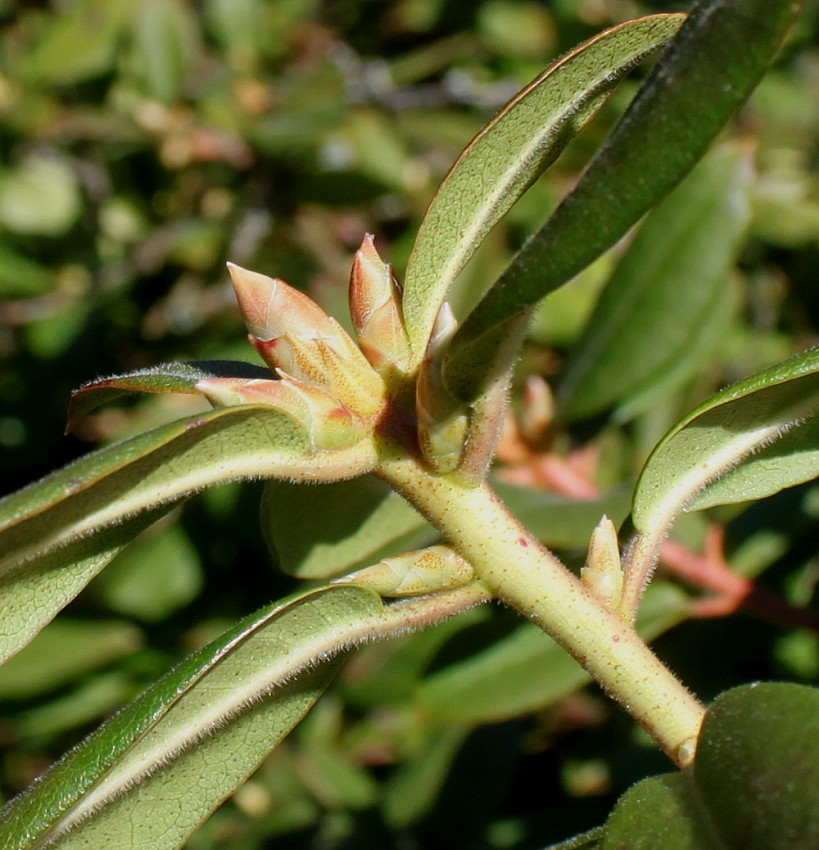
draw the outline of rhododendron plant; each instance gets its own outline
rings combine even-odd
[[[137,534],[184,499],[212,484],[256,477],[333,486],[365,476],[381,479],[428,523],[433,544],[386,555],[359,569],[345,562],[319,567],[307,576],[321,582],[252,614],[178,665],[69,753],[2,812],[0,842],[4,848],[176,847],[248,777],[317,700],[345,656],[365,644],[432,626],[495,599],[544,631],[644,728],[678,772],[647,780],[628,793],[603,827],[566,847],[811,847],[819,845],[819,816],[799,801],[819,785],[817,692],[804,687],[768,685],[731,691],[706,708],[653,652],[640,632],[639,607],[670,526],[683,511],[767,496],[817,475],[815,415],[819,402],[819,351],[809,350],[719,392],[690,413],[660,440],[635,485],[630,518],[620,529],[602,515],[589,541],[585,564],[577,575],[505,506],[487,478],[507,413],[513,372],[534,306],[616,242],[690,173],[713,210],[739,234],[747,217],[742,191],[749,169],[747,150],[728,144],[692,169],[771,64],[800,8],[793,0],[701,0],[689,15],[656,15],[623,23],[594,37],[554,63],[502,109],[461,154],[432,202],[400,281],[366,234],[353,262],[348,296],[355,338],[299,289],[263,273],[228,265],[251,344],[268,368],[224,361],[167,364],[90,382],[75,393],[68,420],[72,426],[96,406],[128,391],[199,393],[214,407],[91,453],[0,503],[0,578],[5,617],[0,645],[4,658],[16,654]],[[464,299],[459,275],[485,236],[636,64],[651,56],[656,63],[621,121],[566,197],[489,291]],[[777,807],[760,802],[760,788],[771,786],[813,748],[799,785],[776,785]],[[529,383],[530,400],[540,397],[543,421],[550,419],[543,387]]]

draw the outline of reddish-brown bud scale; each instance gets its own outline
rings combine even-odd
[[[401,291],[389,265],[384,263],[376,251],[372,236],[367,234],[355,256],[351,274],[349,293],[350,311],[360,347],[372,366],[380,372],[398,371],[403,374],[408,369],[410,361],[410,349],[401,311]]]
[[[280,280],[245,270],[231,264],[229,268],[241,309],[249,329],[251,341],[272,370],[280,370],[298,381],[325,389],[343,405],[366,419],[377,416],[384,404],[385,390],[383,381],[342,327],[307,296]]]
[[[274,408],[289,416],[303,426],[309,436],[312,447],[316,449],[329,449],[345,447],[364,438],[370,432],[367,423],[323,389],[283,376],[281,380],[251,380],[228,378],[213,378],[200,381],[196,387],[216,406],[228,406],[246,404],[260,404]]]

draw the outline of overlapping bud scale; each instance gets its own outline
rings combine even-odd
[[[216,406],[228,406],[246,404],[260,404],[278,409],[300,423],[305,428],[312,448],[316,450],[342,448],[356,443],[369,432],[368,423],[323,389],[282,375],[280,380],[225,378],[209,378],[198,382],[195,388]]]
[[[350,278],[349,297],[350,311],[360,348],[372,366],[381,374],[397,373],[402,376],[410,366],[410,346],[403,320],[401,305],[401,290],[390,266],[382,261],[376,250],[372,236],[367,234],[355,256]]]
[[[276,407],[303,424],[315,449],[340,447],[373,435],[374,429],[387,410],[391,399],[407,395],[412,357],[402,313],[400,288],[389,266],[380,257],[369,234],[355,255],[350,281],[350,309],[358,344],[310,298],[282,281],[229,264],[231,277],[252,344],[280,380],[206,379],[196,387],[217,405],[258,403]],[[439,475],[462,470],[466,481],[482,481],[495,443],[506,390],[506,380],[501,381],[485,402],[470,406],[456,400],[442,383],[441,364],[457,325],[448,304],[442,304],[420,369],[414,378],[416,426],[419,448],[429,468]]]
[[[468,409],[453,400],[441,381],[441,357],[457,326],[455,318],[448,303],[444,302],[438,314],[427,350],[427,355],[418,374],[416,389],[416,411],[419,442],[423,455],[432,469],[439,473],[451,472],[459,466],[467,440],[469,424]]]
[[[384,404],[385,388],[383,381],[342,327],[307,296],[282,281],[229,264],[229,269],[241,310],[250,331],[250,340],[270,367],[304,384],[320,387],[364,420],[377,417]]]

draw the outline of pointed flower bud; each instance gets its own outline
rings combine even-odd
[[[444,302],[438,314],[429,342],[426,357],[420,367],[416,387],[416,410],[419,443],[425,459],[430,467],[438,474],[449,473],[458,467],[466,443],[469,420],[467,407],[457,402],[446,389],[441,378],[441,360],[446,346],[457,328],[457,323],[448,303]]]
[[[470,564],[448,546],[438,545],[385,559],[376,564],[334,580],[337,583],[354,583],[371,589],[383,596],[396,597],[419,595],[459,587],[468,583],[474,579],[474,572]]]
[[[323,389],[284,376],[279,380],[224,378],[210,378],[199,381],[195,386],[215,407],[249,404],[265,405],[279,410],[293,418],[305,428],[313,449],[330,449],[346,447],[362,440],[370,431],[367,423]]]
[[[271,368],[281,370],[299,381],[324,388],[352,410],[365,417],[375,416],[383,405],[385,388],[383,382],[342,327],[307,296],[281,281],[229,264],[229,269],[242,313],[249,329],[251,341]]]
[[[367,233],[355,257],[351,273],[349,293],[350,311],[360,347],[370,364],[380,373],[387,373],[392,369],[404,374],[410,365],[410,348],[401,310],[401,291],[389,265],[383,262],[377,252],[371,235]]]
[[[617,532],[611,520],[604,515],[592,534],[586,564],[581,570],[581,580],[597,597],[615,611],[620,605],[622,594],[623,580]]]

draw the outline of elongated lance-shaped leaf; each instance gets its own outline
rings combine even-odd
[[[730,145],[705,158],[679,187],[649,214],[606,286],[577,344],[572,348],[558,389],[559,415],[567,420],[596,414],[616,405],[618,418],[633,414],[658,392],[667,392],[699,373],[724,335],[736,297],[729,275],[750,219],[749,192],[752,172],[747,151]]]
[[[44,593],[37,598],[38,617],[42,626],[90,579],[86,559],[100,556],[75,542],[109,528],[100,552],[110,552],[137,533],[141,525],[121,522],[142,513],[173,504],[195,492],[216,483],[266,476],[308,481],[339,480],[369,471],[376,462],[376,451],[368,439],[348,447],[324,451],[311,450],[305,429],[281,412],[263,406],[247,405],[220,409],[189,417],[92,453],[0,502],[0,592],[5,588],[3,604],[19,608],[30,592],[15,598],[14,593],[31,586],[22,574],[28,569],[42,578]],[[17,636],[5,633],[7,654],[16,651],[34,635],[32,631],[20,644]],[[43,577],[48,570],[59,570],[59,580],[53,576],[54,587]],[[29,630],[37,628],[32,618]]]
[[[244,405],[211,411],[188,417],[91,453],[46,478],[0,501],[0,574],[24,558],[55,548],[64,542],[112,524],[137,513],[190,494],[212,484],[252,477],[284,477],[307,481],[337,480],[367,471],[375,464],[374,450],[367,444],[327,452],[311,451],[303,427],[277,410],[259,405]]]
[[[282,571],[306,579],[324,579],[357,569],[402,552],[427,546],[438,538],[438,532],[406,501],[385,483],[374,476],[363,477],[324,485],[319,488],[272,480],[265,485],[261,508],[262,532]]]
[[[700,0],[614,131],[595,156],[577,184],[537,234],[525,246],[461,326],[452,341],[444,365],[444,383],[455,396],[467,402],[479,396],[497,349],[540,299],[570,279],[622,236],[641,216],[688,173],[729,118],[753,90],[776,53],[802,3],[791,0]]]
[[[566,144],[599,107],[625,72],[641,59],[673,36],[684,18],[680,15],[658,15],[631,21],[601,33],[555,62],[500,111],[461,154],[435,195],[419,231],[405,274],[403,310],[416,365],[423,355],[435,319],[451,285],[490,228],[496,224],[537,177],[554,161]]]
[[[0,581],[0,664],[16,653],[28,643],[135,537],[159,518],[174,507],[172,502],[130,518],[115,526],[111,526],[89,536],[78,537],[62,547],[33,557],[22,566],[5,574]]]
[[[484,600],[479,591],[453,591],[447,599],[414,600],[385,608],[374,592],[350,585],[322,589],[269,607],[245,620],[217,641],[189,657],[57,763],[37,784],[7,806],[0,816],[0,845],[6,850],[32,850],[46,845],[57,848],[138,847],[142,850],[166,850],[180,846],[201,821],[250,774],[311,706],[335,671],[332,659],[353,646],[442,619]]]
[[[639,531],[647,531],[659,523],[664,524],[686,505],[698,509],[715,505],[763,497],[819,476],[819,428],[816,421],[819,408],[819,348],[813,348],[778,365],[721,391],[684,418],[657,445],[646,463],[636,486],[631,518]]]
[[[180,393],[199,394],[196,385],[199,381],[212,378],[274,379],[268,368],[244,362],[217,360],[210,361],[170,362],[131,372],[90,381],[73,392],[69,408],[67,431],[71,431],[78,421],[101,405],[132,392],[157,393]]]
[[[461,590],[427,604],[427,600],[385,608],[372,591],[346,586],[316,591],[289,602],[274,605],[242,623],[223,638],[188,659],[56,765],[38,784],[6,809],[0,830],[3,847],[32,850],[46,842],[55,847],[137,846],[151,850],[178,847],[202,819],[249,774],[310,706],[334,671],[325,662],[351,646],[434,621],[482,601],[480,593]]]
[[[636,485],[632,507],[632,519],[636,532],[625,559],[627,604],[633,610],[667,529],[682,510],[760,498],[819,476],[819,348],[813,348],[770,369],[723,390],[688,415],[661,440],[648,459]]]

